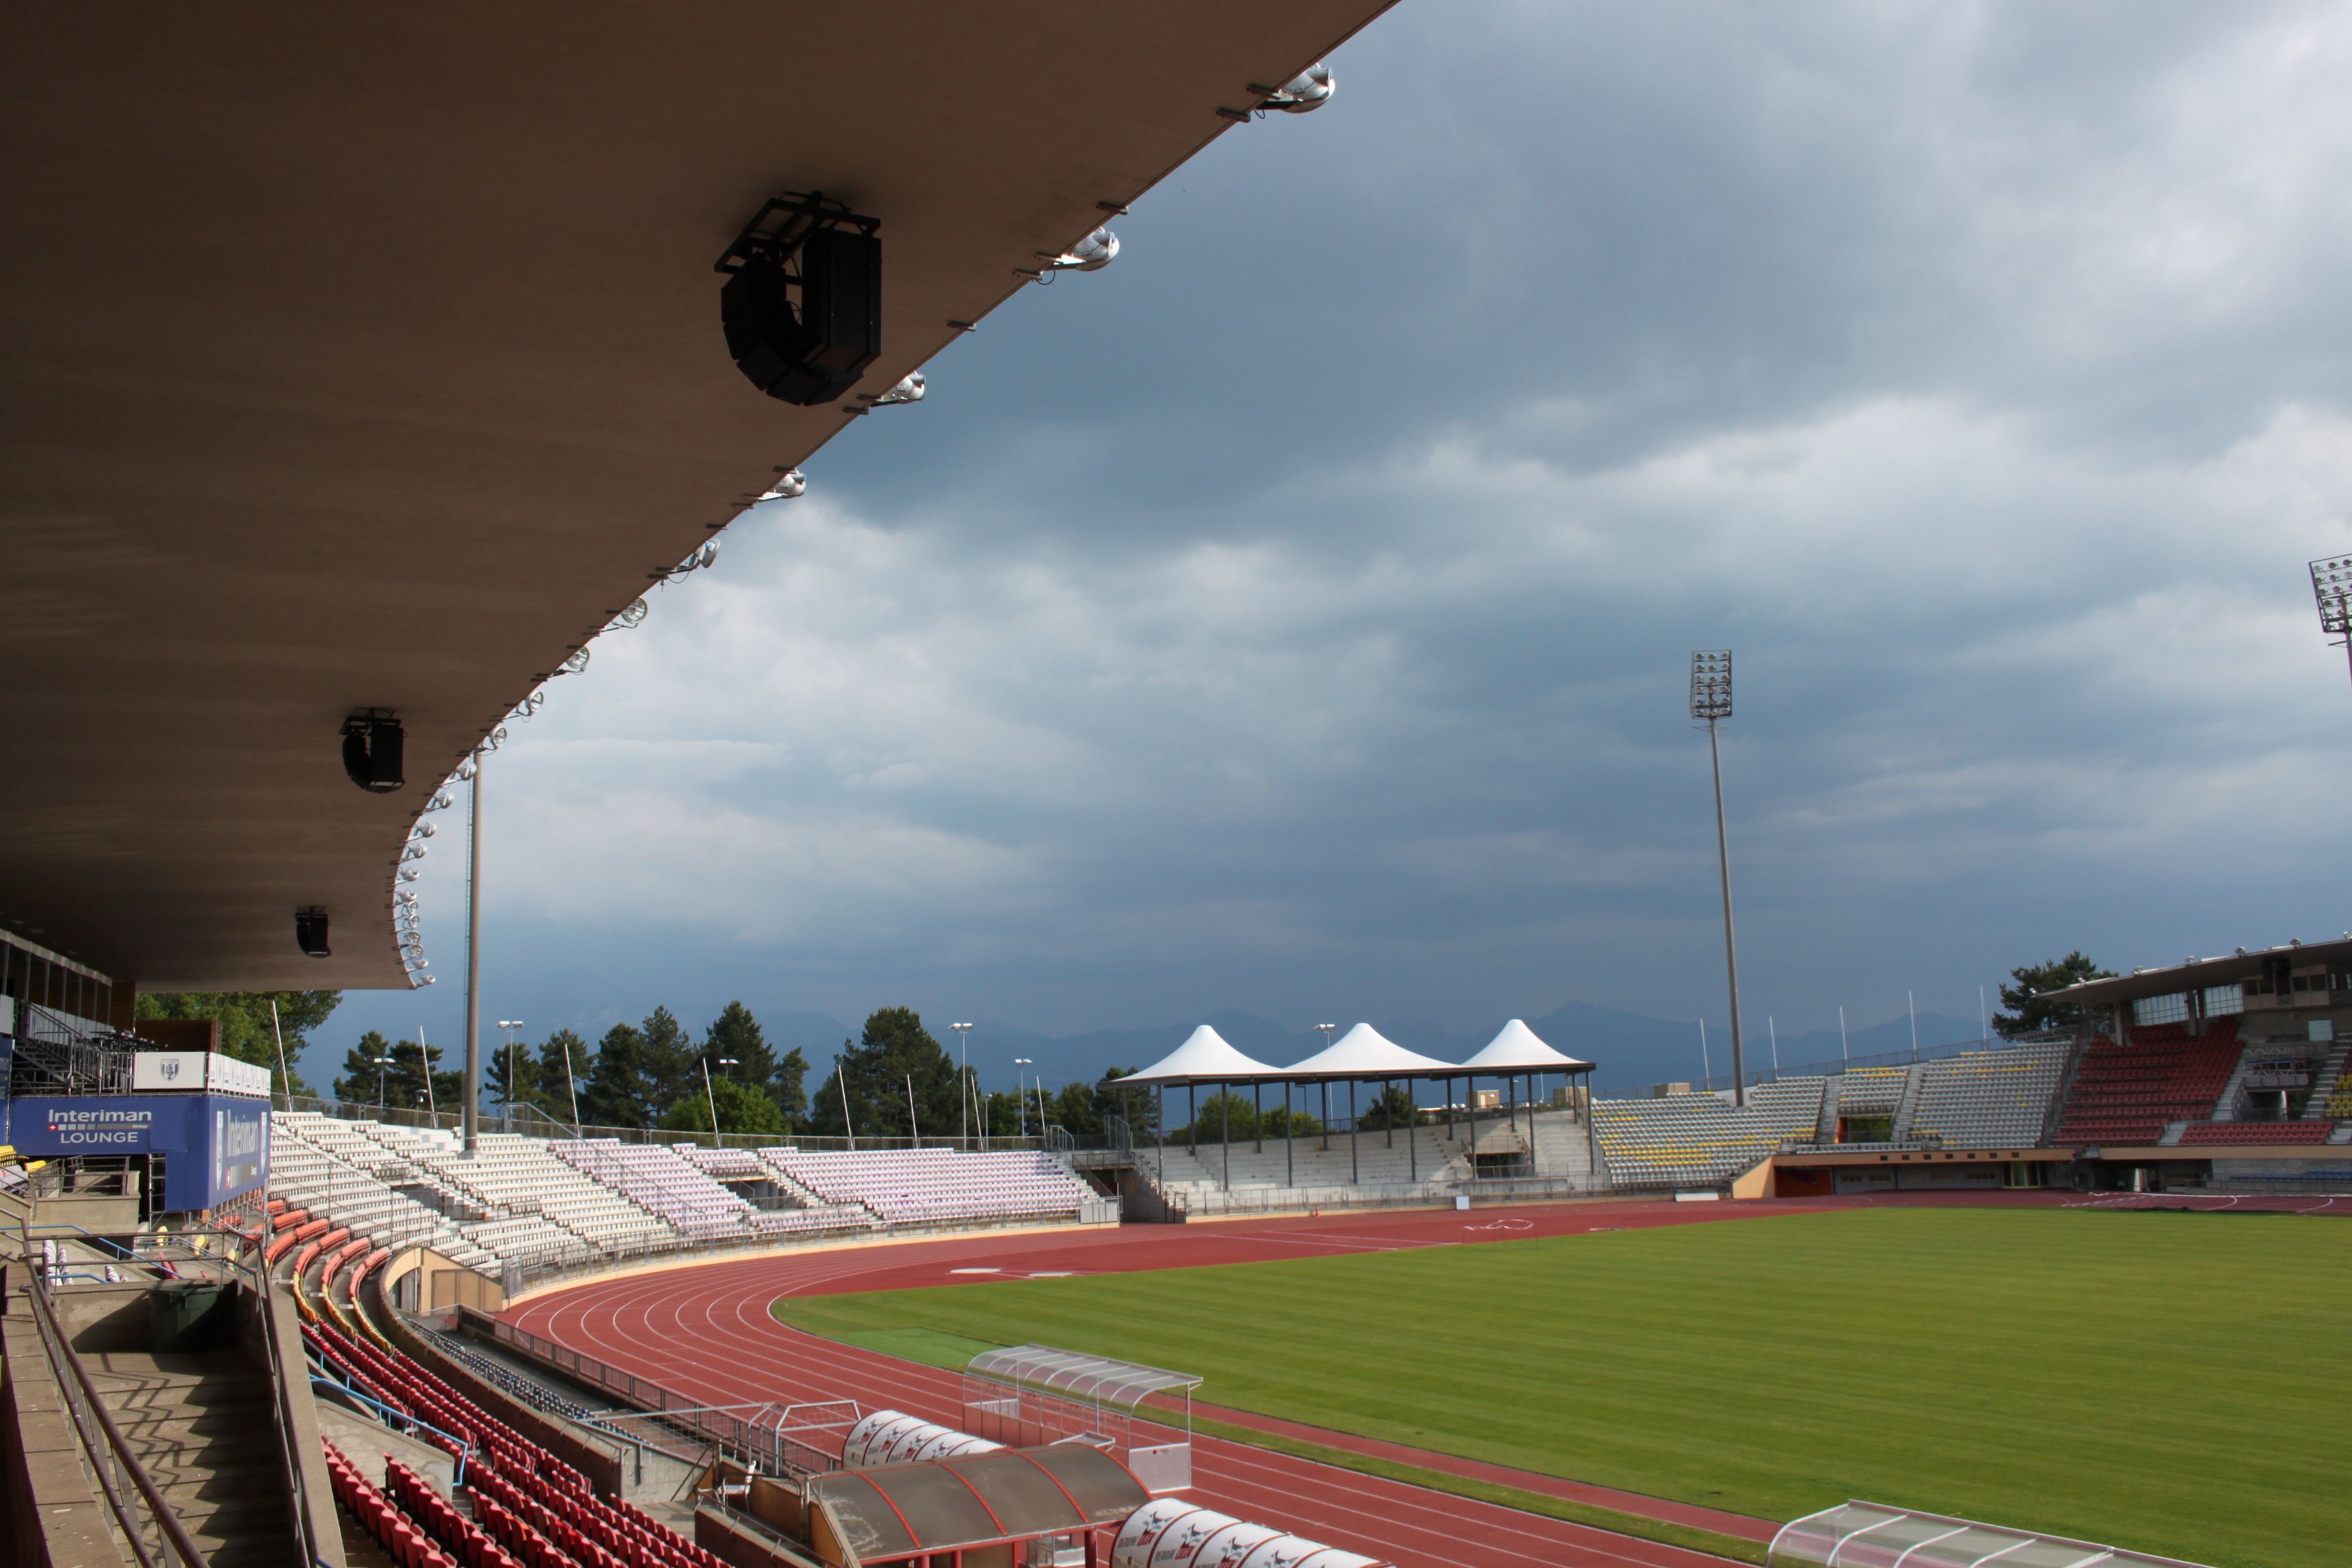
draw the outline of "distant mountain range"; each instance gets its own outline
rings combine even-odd
[[[1031,1081],[1041,1077],[1049,1089],[1072,1080],[1093,1080],[1112,1068],[1141,1068],[1173,1051],[1199,1023],[1208,1023],[1244,1054],[1277,1066],[1298,1061],[1322,1047],[1324,1038],[1311,1028],[1297,1029],[1247,1013],[1225,1009],[1199,1019],[1161,1026],[1103,1029],[1057,1037],[997,1022],[975,1021],[968,1040],[971,1061],[990,1088],[1012,1089],[1016,1071]],[[1653,1084],[1729,1072],[1728,1031],[1711,1022],[1704,1064],[1697,1024],[1574,1002],[1526,1022],[1557,1049],[1596,1063],[1595,1088],[1605,1096],[1638,1093]],[[818,1013],[762,1016],[763,1032],[777,1052],[798,1047],[812,1063],[812,1079],[825,1073],[841,1043],[857,1029]],[[1376,1020],[1375,1026],[1399,1044],[1443,1060],[1462,1060],[1486,1043],[1493,1030],[1466,1034],[1423,1023]],[[1854,1058],[1908,1050],[1912,1041],[1910,1021],[1902,1017],[1849,1030],[1846,1045]],[[1778,1058],[1786,1068],[1842,1059],[1836,1030],[1787,1036],[1779,1041]],[[1917,1025],[1919,1045],[1930,1047],[1979,1037],[1977,1021],[1923,1012]],[[1751,1074],[1771,1066],[1770,1037],[1760,1018],[1748,1026],[1748,1059]],[[934,1026],[932,1031],[952,1052],[960,1047],[949,1029]]]

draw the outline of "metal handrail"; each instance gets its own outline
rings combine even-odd
[[[126,1471],[171,1548],[187,1568],[208,1568],[207,1561],[129,1446],[57,1321],[38,1267],[30,1261],[30,1237],[26,1237],[26,1297],[34,1306],[36,1321],[55,1374],[68,1372],[120,1466]],[[68,1400],[79,1436],[130,1543],[143,1568],[154,1568],[134,1519],[106,1475],[106,1468],[81,1419],[81,1407]]]
[[[297,1542],[305,1562],[316,1561],[318,1554],[306,1479],[297,1444],[297,1426],[292,1409],[293,1386],[281,1362],[278,1342],[278,1305],[270,1271],[264,1268],[249,1268],[249,1279],[259,1299],[267,1373],[272,1385],[272,1416],[278,1434],[280,1466],[294,1519]],[[242,1259],[232,1259],[232,1267],[248,1268]],[[251,1243],[258,1251],[258,1241]]]

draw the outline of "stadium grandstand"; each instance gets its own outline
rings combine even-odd
[[[709,1568],[689,1511],[656,1525],[617,1501],[617,1472],[522,1410],[505,1419],[389,1342],[401,1331],[352,1317],[352,1283],[488,1304],[526,1282],[653,1258],[971,1226],[1085,1222],[1114,1208],[1050,1151],[709,1150],[581,1127],[552,1139],[481,1130],[478,1008],[457,1128],[300,1110],[272,1097],[272,1072],[225,1050],[217,1019],[141,1020],[142,994],[414,987],[433,978],[410,889],[446,785],[481,777],[504,727],[607,633],[640,624],[650,588],[707,564],[731,522],[803,493],[801,465],[862,416],[919,396],[923,365],[1030,283],[1115,257],[1109,222],[1217,137],[1331,97],[1325,56],[1383,9],[1381,0],[1163,7],[1113,2],[1023,8],[443,9],[389,16],[283,6],[115,19],[57,9],[18,16],[13,53],[40,65],[9,97],[5,482],[0,554],[13,655],[0,700],[11,764],[0,777],[0,1083],[5,1089],[7,1542],[15,1563]]]
[[[815,1279],[872,1244],[941,1265],[1005,1237],[1093,1243],[1088,1226],[1618,1196],[1785,1197],[1931,1186],[2319,1191],[2351,1175],[2352,1091],[2342,1085],[2352,938],[2087,983],[2063,994],[2085,1021],[2071,1034],[1599,1100],[1593,1068],[1514,1022],[1461,1063],[1406,1051],[1366,1024],[1287,1067],[1250,1060],[1204,1026],[1167,1059],[1103,1087],[1125,1108],[1089,1147],[1053,1125],[1015,1140],[695,1136],[635,1127],[483,1128],[477,1007],[454,1116],[305,1101],[224,1048],[218,1020],[139,1018],[142,994],[418,986],[432,981],[409,886],[446,785],[481,786],[502,729],[751,512],[802,493],[801,464],[864,416],[918,396],[923,365],[1027,284],[1115,256],[1108,223],[1219,135],[1331,96],[1325,55],[1380,13],[1382,0],[1049,4],[1040,6],[582,11],[153,11],[137,24],[61,7],[19,16],[10,211],[6,554],[13,621],[0,847],[0,1479],[10,1560],[35,1568],[1380,1568],[1391,1562],[1691,1564],[1706,1552],[1432,1489],[1362,1475],[1339,1502],[1308,1461],[1192,1466],[1189,1375],[1034,1345],[1012,1347],[965,1406],[817,1381],[729,1405],[672,1387],[726,1342],[663,1343],[667,1365],[625,1369],[516,1326],[519,1306],[734,1263]],[[924,1430],[920,1457],[857,1463],[849,1436],[880,1416]],[[1664,1522],[1696,1535],[1756,1524],[1693,1504]]]

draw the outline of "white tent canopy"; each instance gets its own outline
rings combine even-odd
[[[1280,1071],[1279,1077],[1307,1080],[1353,1079],[1360,1079],[1452,1076],[1463,1069],[1409,1050],[1386,1038],[1367,1023],[1359,1023],[1331,1046],[1303,1061]]]
[[[1462,1065],[1461,1072],[1474,1076],[1502,1076],[1529,1073],[1590,1071],[1593,1064],[1562,1054],[1538,1037],[1520,1018],[1509,1020],[1493,1040]]]
[[[1148,1068],[1113,1081],[1120,1085],[1228,1083],[1276,1077],[1280,1070],[1244,1056],[1208,1025],[1199,1026],[1179,1048]]]

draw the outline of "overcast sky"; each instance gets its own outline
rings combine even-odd
[[[1339,54],[1330,105],[1234,129],[1121,219],[1116,265],[1026,291],[929,366],[929,401],[858,421],[808,466],[810,494],[739,522],[716,569],[658,593],[642,629],[608,636],[491,765],[484,1012],[588,1033],[665,1002],[698,1025],[727,1000],[854,1020],[881,1004],[1061,1033],[1245,1009],[1283,1022],[1427,1020],[1473,1033],[1573,1000],[1718,1023],[1725,1010],[1706,739],[1685,712],[1690,650],[1735,649],[1738,707],[1722,739],[1748,1005],[1790,1030],[1932,1008],[1973,1018],[1980,983],[2076,945],[2118,968],[2344,930],[2352,678],[2316,629],[2304,563],[2352,547],[2352,8],[2315,3],[1405,4]],[[454,1043],[463,984],[461,862],[446,833],[423,880],[436,990],[353,995],[322,1039],[424,1022]]]

